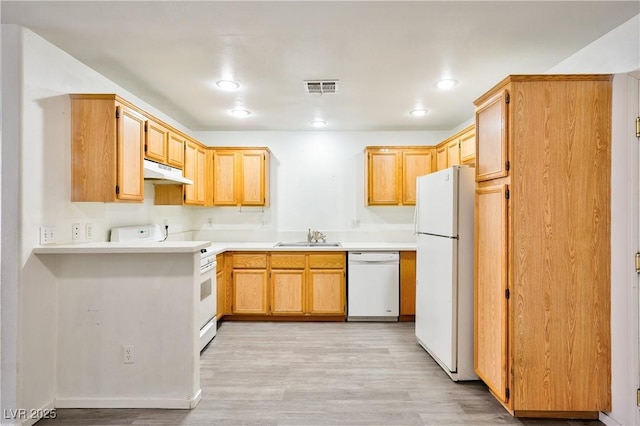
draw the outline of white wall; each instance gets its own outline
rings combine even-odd
[[[55,359],[56,280],[49,269],[30,251],[39,244],[39,226],[56,226],[57,243],[71,242],[71,223],[94,223],[95,241],[106,241],[110,227],[121,225],[131,225],[151,222],[160,223],[167,218],[171,232],[190,231],[191,210],[180,206],[153,206],[153,187],[151,183],[145,184],[145,203],[139,204],[70,203],[70,108],[69,93],[116,93],[176,127],[184,129],[179,124],[32,32],[18,27],[3,25],[2,32],[16,36],[7,40],[10,49],[16,51],[18,60],[14,64],[22,81],[13,100],[18,109],[10,124],[19,124],[18,131],[12,140],[17,151],[13,158],[2,158],[12,162],[5,176],[15,171],[20,181],[6,190],[3,185],[3,206],[10,198],[4,192],[17,191],[14,215],[3,214],[2,219],[15,220],[15,228],[10,228],[3,223],[3,234],[18,231],[18,243],[4,246],[5,250],[16,250],[15,288],[19,289],[18,298],[18,315],[8,320],[3,317],[3,327],[19,326],[18,351],[18,365],[3,366],[8,381],[19,366],[18,384],[3,383],[3,408],[40,408],[52,402],[54,397]],[[4,139],[3,151],[7,148],[8,139]],[[3,339],[3,351],[9,350]],[[13,401],[11,396],[16,394],[18,399]],[[3,263],[3,287],[5,270]]]
[[[372,239],[387,241],[406,241],[412,239],[414,207],[365,206],[365,162],[364,147],[369,146],[400,145],[434,145],[446,138],[449,132],[436,131],[424,132],[335,132],[309,131],[305,132],[199,132],[194,135],[204,143],[211,146],[267,146],[271,151],[270,189],[271,193],[271,207],[264,209],[213,208],[198,209],[194,214],[194,229],[202,231],[195,234],[195,238],[217,240],[233,239],[238,240],[257,240],[304,239],[308,228],[326,231],[329,240],[364,241]],[[359,220],[359,228],[351,227],[354,220]],[[210,217],[213,221],[213,226],[207,225]]]
[[[640,424],[640,416],[636,402],[636,389],[640,388],[640,377],[638,355],[638,323],[639,317],[638,280],[633,261],[633,257],[638,248],[638,149],[633,127],[633,118],[638,115],[638,81],[625,73],[640,69],[640,14],[552,68],[548,73],[621,73],[615,76],[613,88],[611,221],[611,290],[612,386],[612,411],[600,417],[606,424],[635,425]]]

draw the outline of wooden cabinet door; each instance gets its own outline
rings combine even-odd
[[[401,186],[399,156],[397,152],[368,152],[368,205],[396,205],[400,204],[400,184]]]
[[[476,181],[483,181],[497,178],[507,176],[508,172],[507,131],[508,131],[507,102],[508,93],[507,90],[503,90],[492,97],[476,109],[476,129],[477,141],[476,164]]]
[[[180,168],[184,168],[184,149],[185,139],[178,134],[171,132],[170,131],[168,140],[167,157],[167,164],[174,167]]]
[[[266,270],[254,270],[250,269],[242,270],[234,269],[232,274],[233,288],[233,295],[232,312],[235,314],[268,314],[267,293],[267,274]]]
[[[416,177],[428,174],[432,172],[433,154],[431,150],[422,150],[420,151],[406,151],[402,152],[402,168],[403,172],[402,197],[402,204],[407,205],[415,205],[416,201]]]
[[[400,316],[407,315],[415,315],[416,301],[416,251],[402,251],[400,254]]]
[[[309,314],[323,315],[330,314],[345,314],[345,296],[346,292],[345,279],[345,273],[343,269],[337,270],[328,269],[320,270],[311,269],[309,272],[308,311]]]
[[[225,288],[224,271],[220,271],[216,273],[216,293],[217,309],[216,316],[219,320],[225,313]]]
[[[168,145],[168,137],[169,131],[163,126],[151,120],[147,120],[145,124],[145,157],[152,160],[162,163],[166,163]]]
[[[144,125],[145,121],[144,117],[136,112],[122,105],[118,105],[117,108],[117,173],[118,179],[116,195],[119,200],[142,201],[144,193],[143,168]]]
[[[456,139],[448,143],[446,147],[447,151],[447,167],[449,167],[460,164],[460,148],[459,141],[456,137]]]
[[[460,138],[460,160],[462,164],[473,164],[475,161],[475,149],[476,151],[475,142],[475,128],[474,128],[464,134]]]
[[[239,153],[239,158],[240,166],[239,170],[241,178],[240,181],[240,196],[239,203],[242,205],[253,205],[258,206],[265,205],[266,201],[265,190],[265,172],[266,154],[262,151],[244,151]]]
[[[271,270],[271,313],[274,315],[303,315],[305,310],[304,302],[305,290],[305,270]]]
[[[206,152],[204,148],[197,144],[187,141],[185,145],[185,161],[183,173],[185,177],[192,180],[193,184],[184,186],[184,203],[192,205],[204,205],[205,197],[205,177]]]
[[[497,398],[510,405],[506,390],[509,386],[508,329],[509,325],[508,314],[508,301],[506,292],[508,288],[508,248],[507,233],[508,229],[507,214],[506,184],[476,189],[475,202],[475,262],[476,266],[474,323],[475,327],[475,372],[488,386]]]
[[[437,171],[441,170],[446,169],[448,165],[448,160],[447,155],[448,153],[446,144],[442,146],[437,148],[436,151],[436,167]]]
[[[217,206],[232,206],[237,204],[236,187],[236,179],[235,175],[236,169],[236,153],[233,151],[219,151],[215,150],[213,154],[213,204]]]

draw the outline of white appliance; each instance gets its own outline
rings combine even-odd
[[[455,166],[417,178],[417,200],[415,214],[415,230],[417,237],[417,269],[415,331],[418,342],[454,381],[479,379],[474,373],[473,326],[474,251],[473,247],[475,174],[473,168],[465,166]]]
[[[348,280],[347,303],[347,321],[397,321],[399,313],[399,252],[348,252]]]
[[[182,176],[184,172],[180,169],[172,167],[149,160],[144,159],[144,179],[150,179],[154,180],[156,184],[185,184],[192,185],[193,181]]]
[[[200,344],[200,350],[201,352],[216,335],[217,325],[216,313],[217,309],[217,292],[216,269],[217,265],[215,252],[210,248],[201,249],[200,274],[200,278],[199,282],[200,288],[200,311],[199,322]]]

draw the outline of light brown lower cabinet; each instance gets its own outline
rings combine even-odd
[[[233,315],[263,317],[273,316],[290,317],[329,317],[344,318],[346,314],[346,256],[344,252],[307,252],[235,253],[226,253],[225,261],[229,263],[228,270],[231,277],[231,284],[226,286],[232,297],[227,296],[226,301],[230,306],[227,319],[233,319]]]
[[[415,320],[416,292],[416,251],[400,251],[400,321],[410,321]]]
[[[224,260],[224,255],[219,253],[216,257],[217,264],[216,273],[216,292],[217,296],[216,303],[216,316],[218,320],[224,316],[225,312],[225,297],[226,291]]]

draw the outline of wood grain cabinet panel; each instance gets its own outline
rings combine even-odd
[[[506,184],[480,188],[476,191],[475,208],[476,273],[475,300],[475,372],[488,386],[494,395],[504,403],[508,401],[506,394],[508,386],[507,338],[508,310],[506,294],[508,288],[507,277],[507,213]]]
[[[439,171],[447,168],[448,166],[448,159],[447,155],[448,153],[446,144],[442,146],[438,146],[436,149],[436,170]]]
[[[71,201],[108,202],[141,202],[144,196],[143,161],[145,136],[144,127],[146,119],[139,111],[118,96],[117,95],[71,95],[71,178],[72,182]]]
[[[415,320],[416,296],[416,251],[402,251],[400,254],[400,320]]]
[[[309,283],[308,312],[312,315],[316,314],[320,315],[335,314],[344,315],[345,311],[345,297],[346,293],[345,272],[343,269],[337,270],[326,269],[320,270],[313,269],[309,271]]]
[[[416,178],[433,172],[432,166],[433,164],[433,150],[427,149],[423,149],[418,151],[413,151],[407,150],[402,152],[402,205],[415,205],[416,201]]]
[[[455,138],[455,139],[449,142],[446,147],[447,151],[447,167],[452,167],[452,166],[461,164],[460,157],[460,143],[459,138]]]
[[[184,146],[187,140],[182,136],[174,132],[169,133],[167,148],[167,164],[173,167],[182,169],[184,166]]]
[[[367,205],[415,205],[416,199],[416,178],[432,172],[434,165],[434,147],[407,147],[395,146],[393,147],[365,147],[365,153],[367,161],[366,196]]]
[[[249,269],[243,270],[233,270],[233,314],[268,314],[267,286],[267,270],[253,270]]]
[[[475,165],[475,153],[476,149],[475,130],[475,126],[473,126],[467,130],[466,130],[464,134],[460,136],[460,160],[462,164],[469,165]]]
[[[475,250],[475,370],[503,405],[515,416],[597,418],[599,412],[611,410],[611,357],[610,302],[611,242],[610,238],[611,134],[611,75],[567,75],[509,76],[476,101],[477,167]]]
[[[370,152],[368,155],[368,205],[396,205],[400,204],[400,159],[398,153],[394,151],[388,152]]]
[[[306,275],[304,270],[271,270],[271,313],[274,315],[303,315],[305,312],[305,277]]]
[[[213,152],[213,204],[217,206],[267,206],[269,202],[269,163],[270,153],[267,148],[215,148]]]
[[[478,139],[478,143],[476,155],[476,181],[483,181],[507,176],[508,172],[508,136],[507,132],[508,128],[507,107],[510,97],[508,90],[505,88],[492,96],[476,108],[476,134]]]
[[[217,264],[216,267],[216,271],[217,309],[216,316],[219,321],[227,312],[225,308],[226,304],[225,300],[226,298],[226,291],[225,268],[225,258],[223,254],[218,254],[216,257]]]
[[[162,125],[152,120],[147,120],[145,124],[145,158],[162,163],[166,163],[168,151],[168,140],[169,130]]]
[[[206,172],[206,151],[205,147],[196,142],[188,139],[185,144],[184,167],[183,173],[186,178],[193,181],[193,185],[183,185],[184,189],[184,204],[191,205],[198,205],[202,206],[205,204]]]

